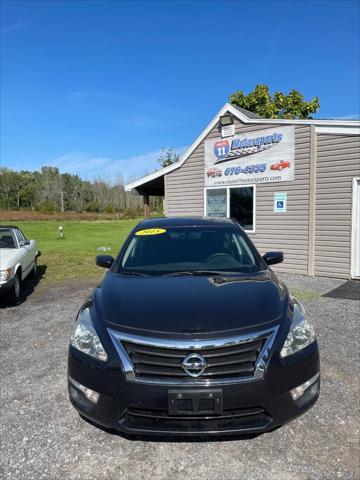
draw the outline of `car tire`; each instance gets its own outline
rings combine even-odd
[[[14,284],[9,293],[9,300],[12,305],[14,305],[18,304],[21,298],[21,280],[20,273],[18,270],[15,275],[14,280]]]

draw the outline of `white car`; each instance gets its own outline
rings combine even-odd
[[[38,249],[35,240],[27,240],[19,228],[15,226],[6,226],[0,225],[0,292],[5,292],[12,304],[16,303],[20,300],[21,294],[21,282],[30,274],[36,275],[37,271],[37,259],[41,253]]]

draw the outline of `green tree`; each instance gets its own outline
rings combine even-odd
[[[16,175],[13,171],[7,168],[0,168],[0,208],[9,209],[13,209],[16,205],[16,197],[14,193],[14,179]]]
[[[162,148],[162,153],[159,158],[158,161],[161,165],[163,168],[168,166],[180,160],[180,154],[179,154],[175,151],[174,147],[170,147],[168,148]]]
[[[57,167],[49,166],[43,166],[40,171],[14,171],[10,169],[0,167],[0,210],[11,210],[28,209],[52,213],[58,211],[76,211],[80,212],[86,210],[100,212],[126,212],[131,211],[133,215],[142,204],[142,199],[138,194],[125,192],[121,176],[117,179],[116,183],[100,179],[93,181],[83,180],[77,175],[66,173],[61,173]]]
[[[20,174],[22,181],[21,185],[20,198],[20,207],[27,209],[34,209],[37,200],[39,195],[37,182],[34,173],[26,171],[21,171]]]
[[[234,92],[229,98],[231,104],[245,109],[257,114],[263,118],[303,119],[310,119],[312,114],[316,113],[320,106],[318,96],[309,101],[305,100],[303,95],[298,91],[293,89],[287,95],[277,90],[272,96],[267,85],[258,84],[254,90],[247,95],[241,90]]]

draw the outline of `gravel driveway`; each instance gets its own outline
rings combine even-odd
[[[1,324],[1,478],[8,479],[138,479],[169,479],[282,480],[330,480],[338,478],[359,479],[359,437],[358,380],[359,358],[357,354],[360,302],[320,297],[343,282],[336,280],[320,279],[283,275],[289,286],[303,295],[305,305],[315,325],[320,345],[322,366],[322,393],[315,407],[302,417],[274,432],[248,440],[180,441],[158,441],[130,440],[103,431],[82,420],[71,406],[67,397],[66,373],[67,347],[75,315],[83,300],[92,290],[91,284],[85,283],[33,292],[22,305],[11,308],[0,308]]]

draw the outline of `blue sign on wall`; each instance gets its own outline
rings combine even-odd
[[[275,192],[274,195],[274,212],[286,212],[287,210],[287,192]]]
[[[214,144],[214,151],[215,155],[219,160],[225,158],[229,152],[229,147],[230,149],[229,142],[226,140],[222,140],[224,141],[219,141]]]

